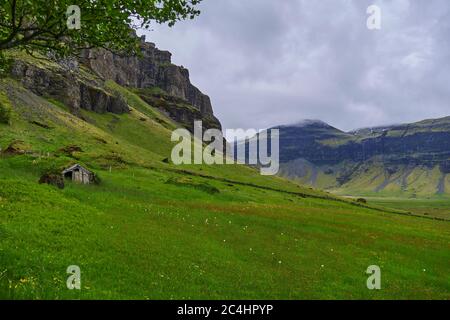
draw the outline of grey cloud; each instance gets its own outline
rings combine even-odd
[[[342,129],[349,130],[357,127],[414,121],[434,117],[450,115],[450,91],[447,86],[450,81],[450,2],[446,0],[398,0],[394,1],[332,0],[315,1],[311,0],[205,0],[201,6],[202,14],[194,21],[181,22],[172,28],[158,25],[146,36],[160,48],[172,51],[174,62],[190,69],[192,81],[203,91],[211,96],[215,111],[225,128],[264,128],[280,124],[291,123],[307,118],[320,119]],[[373,3],[382,8],[382,31],[369,31],[366,27],[366,8]]]

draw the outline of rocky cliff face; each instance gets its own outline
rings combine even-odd
[[[429,120],[414,124],[407,124],[382,128],[364,129],[347,133],[321,122],[312,121],[299,125],[277,127],[280,131],[280,149],[281,162],[286,162],[297,159],[302,158],[316,164],[335,164],[346,160],[357,161],[365,161],[377,156],[382,157],[386,163],[409,163],[426,164],[432,162],[442,163],[450,158],[450,117],[441,119]]]
[[[152,106],[156,107],[173,119],[191,130],[195,120],[203,120],[205,129],[212,128],[221,129],[221,125],[218,119],[214,116],[210,98],[204,94],[190,82],[188,69],[171,64],[171,52],[158,50],[154,44],[146,42],[141,38],[141,56],[132,56],[126,57],[117,55],[103,49],[86,50],[78,61],[72,60],[55,62],[50,59],[37,65],[29,62],[20,55],[13,63],[11,74],[27,88],[39,95],[49,97],[60,101],[67,105],[74,114],[78,114],[80,109],[84,109],[100,113],[109,112],[120,114],[130,111],[127,104],[120,96],[110,90],[106,84],[106,80],[112,80],[133,90]]]
[[[49,61],[40,65],[35,65],[22,60],[18,59],[13,62],[11,74],[17,79],[27,88],[36,94],[55,99],[63,103],[69,107],[72,113],[79,114],[79,109],[85,109],[99,113],[110,112],[119,114],[129,112],[128,105],[122,97],[108,90],[101,79],[92,78],[84,76],[80,73],[69,70]]]
[[[209,123],[215,128],[220,128],[220,124],[218,120],[214,118],[210,98],[202,92],[190,82],[189,71],[183,67],[172,64],[171,59],[171,53],[167,51],[162,51],[156,48],[155,44],[148,42],[141,38],[140,48],[142,56],[125,57],[114,54],[103,49],[85,51],[83,57],[82,62],[102,78],[113,80],[123,86],[140,89],[157,88],[162,90],[167,96],[171,96],[182,100],[208,118],[213,119],[215,123]],[[149,95],[147,90],[146,97]]]

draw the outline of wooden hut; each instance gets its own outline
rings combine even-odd
[[[73,181],[77,183],[86,184],[90,184],[94,182],[95,174],[78,164],[76,164],[66,169],[62,172],[63,177],[67,179],[71,179]]]

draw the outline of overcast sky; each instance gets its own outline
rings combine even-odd
[[[192,83],[211,97],[215,114],[226,128],[249,128],[262,129],[276,125],[294,123],[303,119],[320,119],[345,131],[361,127],[407,122],[450,115],[450,1],[446,0],[240,0],[203,0],[200,16],[194,20],[182,22],[171,28],[157,25],[147,35],[147,40],[156,43],[158,48],[172,52],[173,63],[189,68]],[[382,15],[381,30],[367,30],[367,7],[372,4],[379,5]]]

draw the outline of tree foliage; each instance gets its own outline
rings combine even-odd
[[[132,36],[132,30],[137,28],[148,29],[151,22],[173,24],[180,20],[196,17],[199,13],[196,6],[203,0],[66,0],[0,0],[0,51],[12,48],[21,48],[30,52],[41,51],[52,51],[58,55],[63,56],[75,53],[84,48],[101,47],[117,52],[137,50],[137,39]],[[67,25],[67,9],[72,5],[77,5],[81,10],[81,28],[70,30]]]

